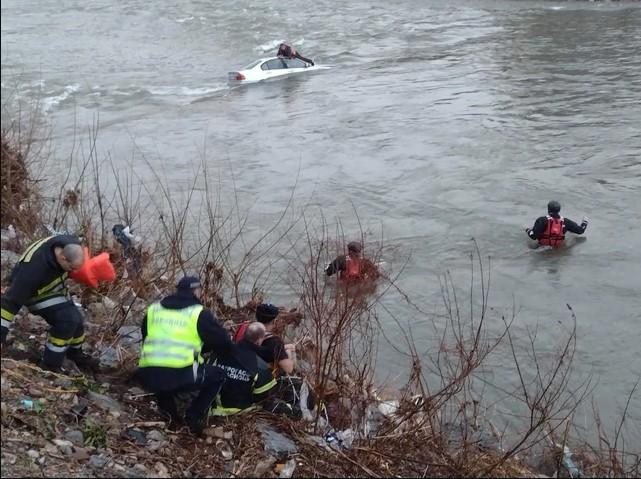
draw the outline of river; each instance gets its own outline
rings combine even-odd
[[[579,378],[593,377],[602,415],[610,420],[618,415],[641,370],[641,4],[540,1],[439,1],[343,2],[290,0],[144,2],[137,0],[58,1],[4,0],[2,4],[2,96],[38,97],[51,124],[56,156],[65,159],[99,117],[99,155],[110,157],[117,170],[132,164],[141,182],[153,185],[149,164],[162,171],[175,193],[188,188],[199,160],[233,178],[240,203],[252,211],[252,229],[265,229],[288,203],[293,187],[297,202],[319,205],[331,226],[340,221],[348,237],[359,236],[355,211],[370,239],[382,237],[392,253],[382,259],[394,267],[410,258],[397,284],[424,310],[438,312],[442,301],[438,279],[448,270],[464,291],[469,281],[471,238],[475,237],[484,257],[491,256],[491,320],[500,324],[500,315],[517,311],[515,332],[537,327],[541,348],[552,347],[573,322],[566,304],[576,313],[578,341],[575,369]],[[233,89],[226,84],[227,73],[271,53],[283,39],[331,70]],[[578,222],[585,214],[591,219],[584,241],[557,254],[543,254],[528,249],[523,228],[544,212],[550,198],[562,202],[562,214]],[[412,325],[419,346],[428,346],[433,339],[423,317],[392,294],[385,302],[393,314]],[[289,291],[274,284],[268,291],[275,300],[295,302]],[[381,360],[401,364],[390,348],[381,347]],[[634,401],[630,415],[638,425],[641,420],[641,402]],[[509,384],[515,378],[502,378],[498,361],[493,380]],[[400,338],[392,321],[386,331],[392,340]]]

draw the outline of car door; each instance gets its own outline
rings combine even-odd
[[[281,75],[285,74],[287,71],[287,66],[282,59],[278,58],[274,58],[265,62],[261,65],[265,78],[270,78]]]
[[[304,62],[301,60],[297,58],[287,58],[289,59],[284,59],[284,61],[288,69],[295,69],[298,71],[304,70],[308,65]]]

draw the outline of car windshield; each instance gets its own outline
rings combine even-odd
[[[261,64],[261,60],[257,60],[255,61],[244,67],[243,66],[243,70],[246,70],[251,69],[258,65],[260,62]]]

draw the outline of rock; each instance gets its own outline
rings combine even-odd
[[[163,433],[157,430],[153,430],[147,433],[148,444],[147,447],[149,451],[154,452],[162,448],[167,444],[166,439]]]
[[[33,397],[40,397],[44,396],[44,392],[40,389],[32,385],[28,387],[28,394]]]
[[[126,435],[132,439],[139,445],[146,445],[147,443],[147,439],[145,433],[137,429],[129,429],[126,431]]]
[[[42,466],[43,465],[46,463],[47,457],[45,456],[41,456],[41,457],[37,459],[37,463]]]
[[[2,279],[6,278],[10,274],[14,267],[20,260],[20,255],[12,251],[6,250],[4,249],[0,251],[0,272]]]
[[[128,390],[129,394],[136,396],[141,395],[147,394],[147,391],[146,391],[141,388],[137,387],[133,387]]]
[[[91,391],[87,391],[87,399],[95,404],[102,409],[111,411],[122,412],[122,407],[119,402],[114,399],[102,394]]]
[[[255,477],[264,477],[269,470],[273,467],[277,460],[274,456],[268,456],[267,458],[258,462],[255,467],[252,476]]]
[[[2,455],[1,463],[3,466],[6,465],[11,465],[15,464],[17,460],[17,456],[13,454],[3,452]]]
[[[78,446],[83,446],[84,444],[84,436],[82,431],[73,429],[68,431],[65,434],[65,438],[70,441],[75,445]]]
[[[95,302],[87,305],[86,308],[92,318],[97,318],[109,316],[110,313],[104,305],[103,303],[99,302]]]
[[[53,442],[63,454],[68,455],[72,454],[73,450],[73,444],[72,442],[67,440],[53,439],[52,443]]]
[[[156,472],[157,472],[157,476],[156,477],[166,478],[170,477],[168,468],[162,463],[157,461],[154,467]]]
[[[263,438],[265,451],[277,457],[285,457],[290,454],[294,454],[297,452],[297,448],[293,441],[261,421],[257,426],[257,428],[261,433]]]
[[[0,404],[1,416],[3,422],[7,417],[8,417],[9,413],[7,404],[5,402],[1,402]],[[4,390],[3,393],[4,395]]]
[[[17,235],[15,229],[13,225],[9,225],[7,229],[0,229],[0,247],[3,249],[7,249],[17,240]]]
[[[228,440],[232,440],[233,438],[233,432],[231,431],[227,431],[223,433],[223,439]]]
[[[79,447],[80,448],[76,448],[69,454],[70,458],[71,458],[77,461],[85,461],[89,459],[90,455],[87,448],[83,448]]]
[[[225,434],[224,431],[223,427],[218,426],[218,427],[211,428],[207,428],[204,432],[205,436],[218,438],[223,439]]]
[[[89,466],[93,467],[95,469],[102,469],[107,464],[108,460],[103,454],[95,454],[89,458]]]
[[[56,454],[58,453],[58,449],[57,446],[51,443],[47,443],[44,448],[47,453],[50,454]]]
[[[142,341],[142,334],[139,326],[127,325],[120,327],[117,333],[120,338],[119,343],[124,346],[139,345]]]
[[[54,381],[54,385],[64,389],[68,389],[72,387],[73,383],[71,379],[59,377],[55,377],[57,378]]]
[[[148,471],[147,470],[146,466],[140,463],[138,463],[134,465],[132,469],[137,472],[144,474]]]
[[[110,346],[103,349],[99,357],[99,361],[100,367],[110,369],[114,369],[120,367],[120,358],[117,349]]]
[[[279,478],[291,478],[295,469],[296,465],[296,461],[294,459],[290,459],[279,472]]]
[[[39,452],[32,449],[31,449],[26,452],[27,456],[28,456],[34,460],[36,460],[40,457],[40,453]]]
[[[109,298],[105,296],[102,300],[102,304],[105,308],[107,310],[110,312],[116,308],[117,304],[116,302]]]

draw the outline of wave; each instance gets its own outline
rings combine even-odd
[[[220,85],[209,87],[202,87],[192,88],[180,86],[164,86],[148,88],[149,93],[158,96],[202,96],[217,92],[227,88],[226,85]]]
[[[69,98],[69,97],[80,89],[80,84],[73,84],[71,85],[65,86],[62,92],[56,95],[43,98],[42,103],[43,109],[46,113],[50,111],[55,107]]]
[[[178,23],[183,23],[188,22],[192,20],[194,20],[195,17],[193,16],[187,16],[189,17],[179,18],[174,20]]]
[[[276,50],[280,44],[284,42],[286,40],[279,39],[277,40],[273,40],[263,44],[256,47],[255,48],[256,51],[265,52],[269,51]]]

